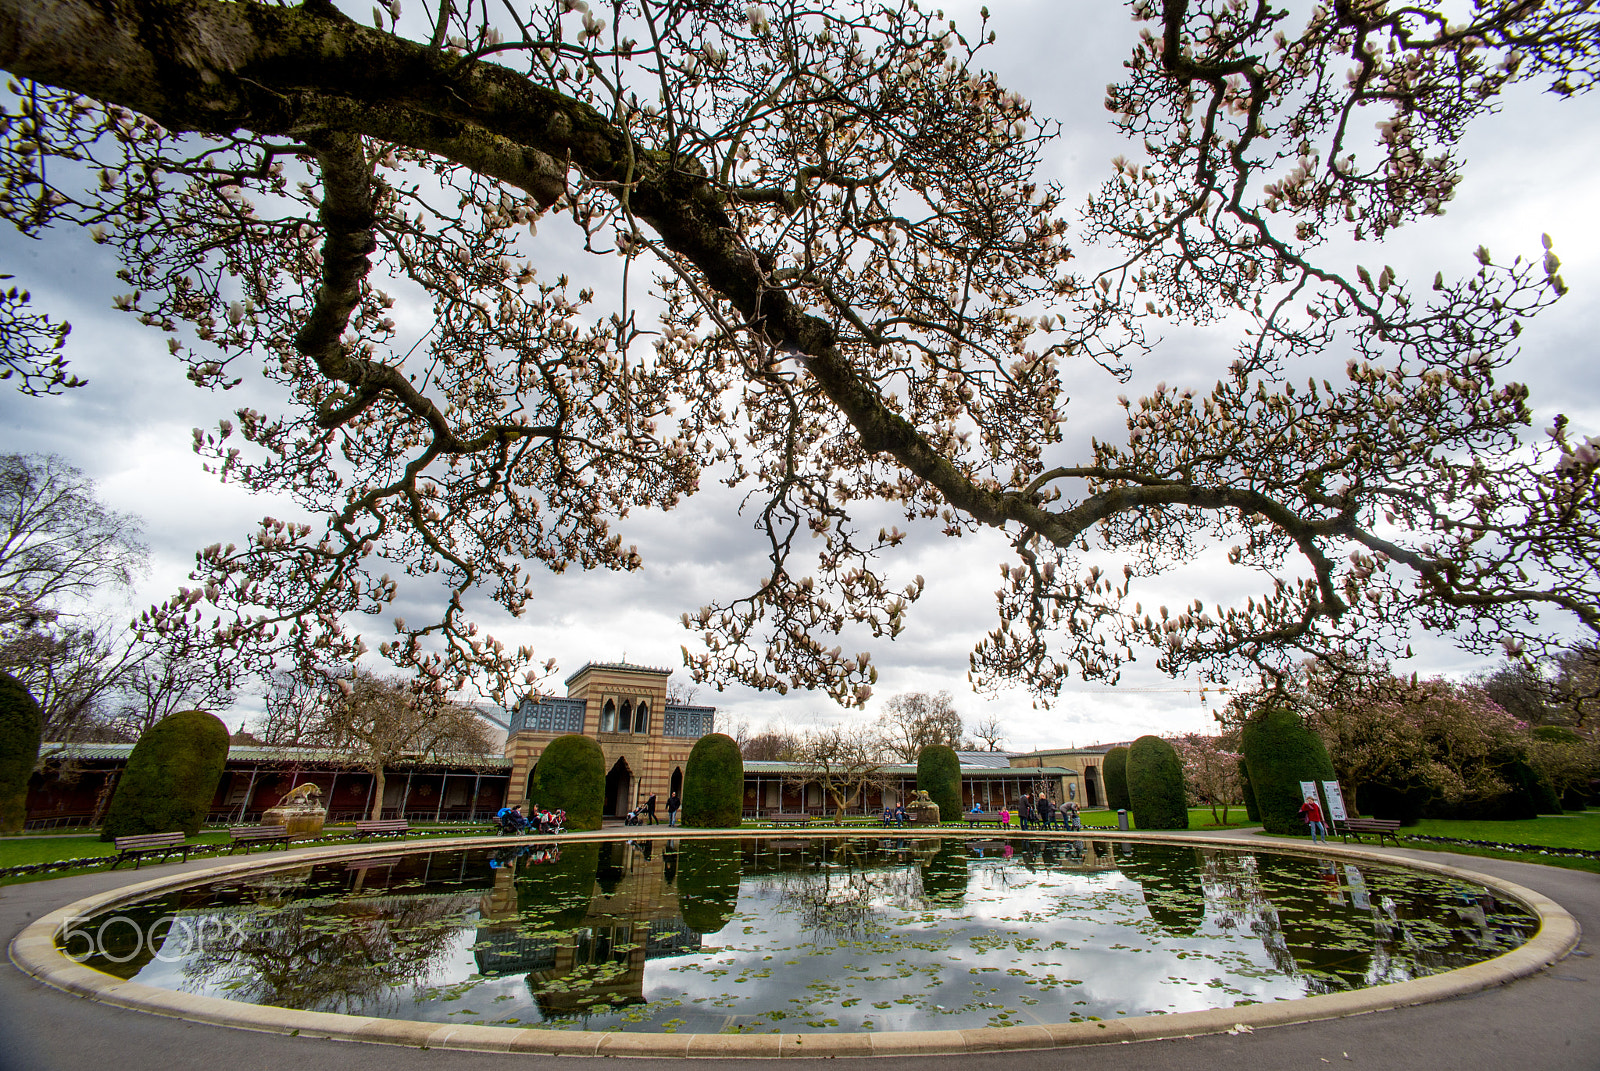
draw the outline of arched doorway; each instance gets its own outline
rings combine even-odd
[[[683,777],[682,767],[675,767],[671,775],[669,791],[672,794],[681,794]]]
[[[1084,771],[1084,784],[1085,806],[1092,807],[1100,807],[1100,795],[1098,783],[1099,778],[1097,766],[1087,766]]]
[[[605,803],[604,816],[616,818],[625,816],[630,807],[632,796],[632,780],[631,771],[625,758],[619,758],[607,775],[605,785]]]

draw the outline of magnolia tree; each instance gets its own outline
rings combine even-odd
[[[1256,702],[1289,703],[1323,739],[1340,781],[1349,792],[1361,793],[1367,785],[1413,795],[1413,807],[1441,816],[1494,814],[1498,800],[1517,789],[1515,769],[1535,755],[1530,727],[1493,701],[1482,687],[1443,680],[1392,677],[1383,666],[1308,663],[1262,692],[1236,697],[1223,716],[1226,725],[1247,721]]]
[[[1182,764],[1185,783],[1192,803],[1210,808],[1214,819],[1219,824],[1227,824],[1230,807],[1242,803],[1243,788],[1239,773],[1241,756],[1236,738],[1229,736],[1220,736],[1197,733],[1187,733],[1170,740]]]
[[[907,533],[868,518],[883,503],[929,534],[1001,529],[1012,542],[993,631],[971,656],[979,684],[1024,683],[1048,700],[1071,672],[1109,680],[1143,646],[1171,673],[1397,644],[1410,625],[1457,631],[1469,647],[1538,648],[1551,621],[1600,632],[1595,527],[1597,447],[1562,419],[1542,438],[1508,366],[1526,321],[1565,291],[1554,251],[1505,258],[1480,247],[1472,275],[1415,283],[1330,253],[1333,239],[1392,242],[1407,222],[1443,211],[1462,176],[1458,138],[1516,82],[1535,81],[1559,98],[1592,87],[1600,32],[1588,0],[1482,0],[1455,18],[1366,0],[1317,7],[1305,18],[1261,1],[1132,3],[1141,36],[1104,104],[1133,147],[1082,207],[1037,174],[1054,127],[985,66],[987,15],[961,28],[910,3],[443,0],[406,11],[390,0],[363,26],[328,0],[293,6],[237,0],[0,0],[0,63],[15,77],[0,138],[0,212],[30,236],[81,226],[120,256],[124,312],[160,334],[201,390],[254,392],[193,442],[221,478],[292,497],[316,523],[268,518],[249,539],[201,551],[191,585],[147,616],[153,628],[202,634],[258,669],[276,658],[344,665],[366,651],[355,614],[383,614],[399,590],[382,562],[446,586],[437,614],[393,624],[379,651],[441,688],[476,681],[498,697],[538,670],[466,618],[469,591],[520,615],[531,597],[527,568],[636,569],[641,557],[610,530],[631,507],[672,508],[708,474],[746,492],[770,565],[747,593],[685,615],[696,681],[823,689],[846,705],[866,702],[876,673],[866,642],[900,633],[924,583],[894,568]],[[1135,365],[1157,331],[1226,319],[1245,325],[1235,361],[1212,383],[1174,384],[1125,402],[1127,438],[1067,451],[1068,394]],[[1135,584],[1214,547],[1263,591],[1235,605],[1143,608]],[[41,391],[70,387],[41,315],[13,302],[8,369]],[[588,252],[615,301],[533,263],[551,242]],[[434,322],[422,336],[401,331],[390,309],[400,297],[424,301]],[[1072,244],[1113,251],[1103,264],[1074,259]]]

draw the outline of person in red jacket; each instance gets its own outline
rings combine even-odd
[[[1311,833],[1313,844],[1324,842],[1326,829],[1320,805],[1313,796],[1307,796],[1299,811],[1302,818],[1306,823]]]

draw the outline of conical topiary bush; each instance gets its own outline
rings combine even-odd
[[[172,713],[145,732],[136,744],[114,793],[100,834],[103,842],[127,835],[180,831],[192,836],[204,825],[225,765],[229,747],[229,734],[224,724],[212,714],[196,710]]]
[[[24,686],[9,674],[0,671],[0,833],[21,833],[25,822],[28,783],[37,759],[42,733],[42,717],[38,704]]]

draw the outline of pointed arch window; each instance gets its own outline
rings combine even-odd
[[[615,732],[617,727],[617,709],[613,700],[607,699],[602,710],[600,722],[600,732]]]
[[[616,731],[621,732],[630,732],[632,721],[632,705],[630,701],[624,700],[621,706],[620,713],[616,727]]]
[[[649,709],[647,703],[641,699],[635,709],[633,725],[633,733],[644,734],[649,731]]]

